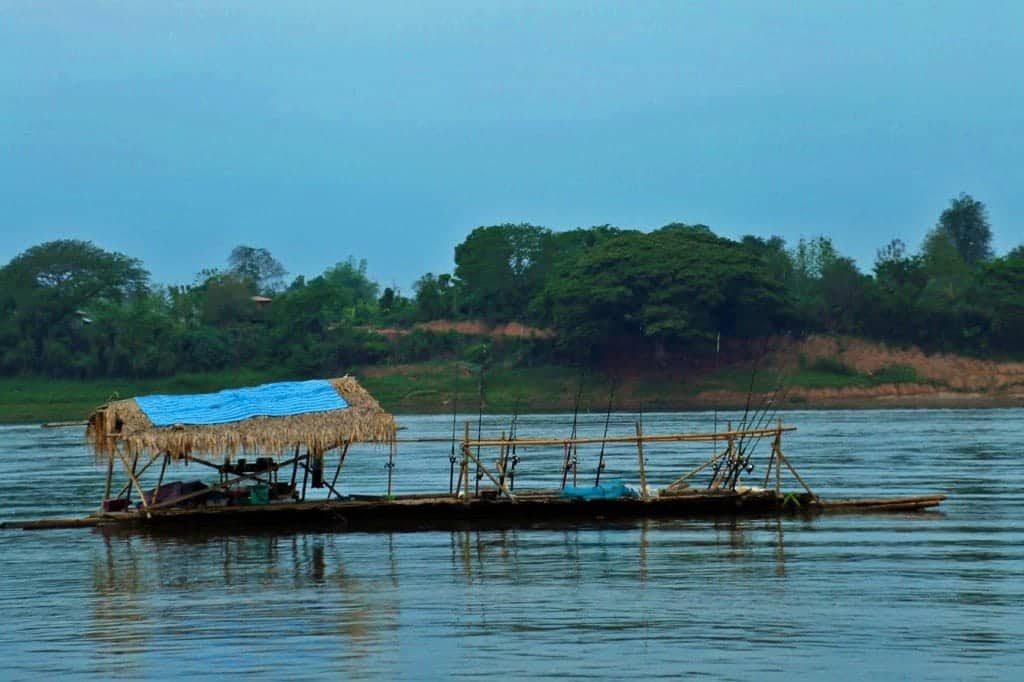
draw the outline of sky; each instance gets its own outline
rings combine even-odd
[[[260,0],[176,2],[0,1],[0,264],[41,241],[78,238],[141,259],[157,283],[188,283],[203,268],[224,267],[231,248],[240,244],[269,249],[292,275],[313,276],[350,256],[367,260],[371,278],[407,292],[422,273],[452,271],[454,247],[477,225],[527,222],[558,230],[602,224],[649,230],[671,222],[705,223],[724,236],[830,237],[839,250],[869,271],[878,248],[899,237],[915,251],[951,198],[964,191],[987,204],[998,254],[1024,242],[1024,83],[1024,3],[824,1],[608,2],[595,1],[291,2]]]

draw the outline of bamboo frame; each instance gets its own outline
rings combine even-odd
[[[134,467],[129,467],[125,454],[119,450],[118,453],[120,458],[131,481],[135,486],[140,496],[142,508],[147,511],[150,507],[150,506],[146,500],[144,492],[134,472]]]
[[[641,499],[647,500],[649,496],[646,477],[645,468],[643,446],[643,436],[641,423],[638,420],[635,424],[636,432],[636,441],[638,453],[639,470],[640,478],[640,491]]]
[[[778,427],[752,429],[740,429],[723,432],[704,432],[644,435],[640,439],[645,443],[660,442],[708,441],[730,436],[734,437],[743,435],[751,437],[772,435],[779,431]],[[616,443],[624,443],[635,444],[638,438],[634,436],[610,436],[606,437],[550,438],[538,438],[516,439],[516,446],[533,446],[575,444]],[[481,446],[499,446],[502,440],[493,438],[486,438],[478,440],[463,441],[472,447]],[[783,426],[781,432],[797,431],[797,427],[790,426]]]

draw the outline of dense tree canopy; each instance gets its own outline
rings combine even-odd
[[[204,269],[189,286],[154,287],[139,260],[82,241],[60,240],[33,246],[0,268],[0,373],[78,377],[154,376],[245,367],[308,375],[345,371],[353,364],[423,360],[443,354],[478,363],[482,340],[409,327],[412,323],[444,319],[480,319],[491,322],[523,321],[554,329],[556,339],[504,344],[487,340],[487,362],[524,360],[656,362],[710,350],[716,337],[749,338],[775,333],[799,334],[813,332],[861,334],[888,342],[918,344],[926,349],[1020,356],[1024,349],[1024,244],[996,258],[984,204],[962,193],[945,209],[917,251],[896,239],[880,249],[871,274],[864,274],[824,236],[801,239],[790,248],[782,238],[747,235],[738,241],[718,236],[708,226],[674,223],[648,233],[605,225],[558,232],[525,223],[477,227],[454,249],[455,272],[421,275],[408,299],[392,286],[382,290],[368,274],[366,261],[349,257],[308,280],[301,276],[284,286],[285,268],[266,249],[242,245],[230,252],[226,269]]]
[[[992,257],[991,241],[992,237],[985,206],[966,193],[962,193],[957,197],[952,199],[948,208],[943,211],[935,229],[947,238],[961,258],[968,264],[974,264]]]

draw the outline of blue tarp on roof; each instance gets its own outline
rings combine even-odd
[[[279,417],[346,408],[347,404],[327,379],[306,381],[270,383],[259,386],[224,390],[214,393],[186,395],[154,395],[137,397],[135,401],[155,426],[167,426],[177,424],[202,425],[222,424],[259,416],[270,416]]]

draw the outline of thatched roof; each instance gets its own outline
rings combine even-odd
[[[239,453],[256,453],[271,455],[293,451],[295,447],[321,453],[345,442],[366,442],[387,443],[395,440],[396,428],[393,416],[382,409],[377,401],[350,375],[328,381],[348,404],[347,408],[321,411],[281,417],[254,417],[224,424],[155,426],[140,408],[135,399],[114,401],[98,408],[90,418],[86,433],[97,457],[106,458],[112,456],[119,445],[127,455],[168,453],[175,458],[188,458],[192,453],[230,457]]]

